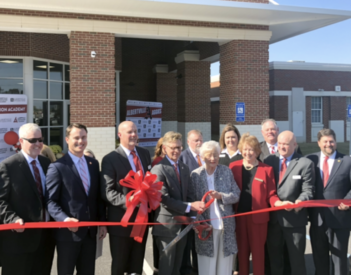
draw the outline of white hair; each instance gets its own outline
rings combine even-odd
[[[33,133],[37,131],[41,131],[40,127],[37,124],[33,123],[29,123],[22,125],[19,129],[19,138],[24,138],[26,137],[28,133]]]
[[[220,153],[220,147],[218,142],[214,141],[210,140],[212,141],[210,141],[203,143],[200,149],[200,155],[203,159],[205,155],[214,151],[216,151],[219,155]]]
[[[270,118],[263,120],[261,124],[261,129],[263,130],[264,123],[265,125],[268,121],[269,122],[273,123],[276,129],[278,129],[278,127],[277,123],[274,119]]]

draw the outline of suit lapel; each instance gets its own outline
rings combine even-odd
[[[23,173],[23,174],[27,180],[28,179],[30,185],[32,189],[35,193],[39,200],[41,201],[41,200],[37,186],[33,175],[31,171],[28,163],[22,153],[18,153],[21,160],[21,162],[19,165],[19,167]]]
[[[122,163],[125,167],[128,172],[132,170],[132,168],[130,164],[127,156],[121,146],[119,146],[116,150],[116,152],[122,156],[123,158],[121,160]]]
[[[261,163],[258,164],[257,170],[252,183],[251,189],[252,197],[256,197],[254,195],[257,189],[258,192],[260,192],[260,187],[259,187],[262,182],[264,182],[265,178],[265,172],[263,168]]]
[[[183,201],[187,201],[186,200],[188,185],[186,173],[185,174],[186,169],[184,169],[184,164],[180,161],[178,161],[178,166],[180,171],[181,185]]]
[[[187,152],[188,156],[192,163],[193,163],[194,167],[199,167],[199,166],[192,153],[188,147]]]
[[[340,156],[338,152],[337,152],[331,172],[327,183],[325,187],[326,188],[330,185],[331,181],[336,174],[338,170],[341,165],[343,160]]]
[[[135,147],[136,150],[138,154],[144,170],[144,174],[146,174],[147,171],[149,171],[148,165],[148,161],[146,160],[146,156],[140,152],[142,151],[137,149],[139,148],[137,147]]]
[[[242,172],[243,160],[239,160],[241,161],[237,161],[237,165],[236,165],[232,168],[234,168],[234,176],[237,184],[240,190],[242,190]]]
[[[296,165],[297,163],[297,157],[296,153],[294,153],[285,173],[282,180],[280,182],[279,187],[283,185],[285,181],[285,180],[289,175],[290,173]]]
[[[66,160],[68,166],[72,171],[76,178],[76,181],[80,184],[78,184],[82,189],[86,195],[86,192],[82,181],[78,171],[72,159],[69,155],[68,153],[64,156],[66,157],[65,161]]]
[[[175,170],[172,164],[168,161],[167,157],[164,158],[165,162],[165,169],[167,172],[171,177],[172,182],[178,189],[178,190],[181,194],[183,193],[181,189],[180,184],[177,177]],[[181,178],[182,178],[181,174],[182,174],[181,172],[180,177]]]
[[[89,190],[89,195],[91,194],[90,190],[94,190],[92,188],[93,183],[94,185],[95,183],[96,182],[91,179],[95,178],[94,172],[92,168],[93,168],[92,166],[92,162],[91,162],[87,159],[88,158],[84,156],[88,167],[90,177]]]

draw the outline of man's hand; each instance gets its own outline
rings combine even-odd
[[[299,212],[303,207],[297,207],[299,208],[295,208],[295,212]],[[297,200],[296,199],[295,204],[301,203],[303,201],[299,200]]]
[[[342,203],[340,203],[340,206],[339,204],[338,209],[344,211],[349,209],[349,206],[346,205]]]
[[[22,219],[18,219],[14,222],[17,224],[24,225],[24,221]],[[18,233],[20,233],[24,232],[25,229],[23,228],[19,229],[13,229]]]
[[[200,201],[196,201],[192,203],[191,204],[191,210],[194,211],[199,211],[203,212],[205,209],[205,203]]]
[[[105,226],[100,226],[99,229],[99,240],[101,240],[105,238],[107,234],[107,227]]]
[[[63,221],[66,222],[79,222],[79,220],[74,218],[67,218]],[[76,232],[78,231],[78,227],[72,227],[68,228],[71,232]]]
[[[292,205],[295,204],[289,201],[278,201],[273,205],[276,207],[287,205]],[[287,211],[291,211],[293,209],[284,209]]]
[[[220,200],[222,199],[222,195],[218,192],[213,190],[210,194],[211,197],[215,199]]]

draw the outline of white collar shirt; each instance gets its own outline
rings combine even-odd
[[[79,163],[81,158],[78,157],[73,154],[69,151],[68,152],[68,153],[72,160],[80,176],[81,176],[81,172],[80,163]],[[90,187],[90,175],[88,165],[86,160],[83,154],[82,158],[83,162],[83,165],[85,165],[86,173],[87,171],[88,183]]]
[[[330,155],[328,160],[327,160],[329,172],[329,176],[330,176],[332,168],[334,164],[336,155],[336,150],[331,156]],[[321,152],[320,159],[319,168],[320,166],[320,173],[322,180],[323,178],[323,169],[324,161],[326,156]]]
[[[199,155],[197,154],[195,152],[194,153],[190,147],[189,148],[189,149],[191,152],[196,162],[198,162],[197,156]],[[202,164],[203,166],[205,163],[201,157],[199,156]]]
[[[274,152],[277,153],[278,151],[278,145],[276,142],[273,146],[273,144],[269,144],[267,141],[266,144],[268,148],[269,153],[271,154],[272,150],[272,147],[274,147]]]
[[[223,229],[223,224],[219,208],[217,199],[215,199],[215,200],[210,206],[210,210],[209,208],[210,214],[211,223],[214,229],[219,230]],[[212,175],[208,175],[206,170],[205,169],[206,173],[207,179],[208,190],[215,190],[214,179],[214,177],[216,170],[215,171]]]
[[[126,148],[122,145],[119,146],[124,150],[122,151],[124,151],[131,166],[133,171],[136,172],[136,168],[133,160],[133,155],[130,153],[133,151],[128,149]],[[142,167],[143,172],[145,175],[144,166],[143,168],[142,162],[138,153],[135,147],[134,146],[134,150],[133,150],[136,154],[136,155],[139,159]]]
[[[229,158],[233,158],[235,156],[239,154],[240,154],[242,153],[238,150],[232,155],[230,155],[226,147],[225,149],[223,149],[221,153],[227,154],[229,157]]]

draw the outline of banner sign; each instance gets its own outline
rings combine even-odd
[[[27,123],[27,96],[19,94],[0,94],[0,162],[12,155],[16,153],[16,150],[19,146],[19,142],[18,133],[19,129],[23,124]]]
[[[162,103],[158,102],[149,102],[143,101],[127,100],[127,109],[126,120],[134,122],[137,127],[138,133],[139,142],[139,146],[156,146],[158,139],[161,138],[162,116]]]

